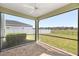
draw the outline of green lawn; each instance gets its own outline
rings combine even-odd
[[[40,40],[41,41],[46,43],[52,46],[54,46],[69,52],[75,54],[77,54],[77,30],[56,30],[53,32],[46,35],[54,35],[58,36],[63,37],[74,39],[76,40],[72,40],[61,38],[50,36],[41,35],[39,36]]]
[[[52,31],[52,32],[46,35],[49,35],[49,36],[45,36],[46,34],[45,35],[39,35],[39,39],[40,39],[40,41],[42,41],[42,42],[49,44],[49,45],[54,46],[61,49],[62,49],[69,52],[74,54],[77,54],[77,30],[54,30],[54,31]],[[27,34],[26,38],[27,40],[35,40],[35,35],[29,35]],[[58,37],[53,37],[53,35],[61,37],[70,38],[75,40],[69,40],[70,39],[58,38]],[[51,35],[51,36],[50,35]]]
[[[73,39],[77,39],[77,32],[79,31],[75,30],[55,30],[51,33],[49,33],[53,35],[65,37]]]

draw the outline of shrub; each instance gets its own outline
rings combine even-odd
[[[22,43],[26,42],[26,34],[10,34],[6,36],[7,44],[8,47],[10,47],[18,45]]]

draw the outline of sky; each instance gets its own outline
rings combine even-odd
[[[65,13],[52,17],[45,19],[40,21],[40,27],[43,27],[41,26],[46,27],[78,27],[78,12],[77,11],[79,10],[76,10],[72,11]]]
[[[52,17],[44,19],[39,22],[39,27],[78,27],[78,15],[77,10],[73,10],[75,11],[72,11],[65,13]],[[34,28],[35,26],[35,21],[33,20],[23,18],[10,15],[5,14],[5,18],[8,20],[13,20],[25,23],[33,26]]]

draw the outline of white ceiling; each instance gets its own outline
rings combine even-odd
[[[56,9],[60,8],[68,4],[69,3],[0,3],[0,6],[2,6],[15,11],[26,14],[27,15],[34,16],[32,17],[37,17],[45,14],[55,10]],[[35,5],[36,7],[39,9],[35,9]]]

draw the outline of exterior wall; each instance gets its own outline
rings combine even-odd
[[[6,28],[6,34],[11,33],[23,33],[30,34],[34,34],[34,29],[33,31],[32,27],[8,27],[10,28]]]
[[[7,27],[6,30],[6,34],[11,33],[22,33],[31,34],[35,34],[35,30],[31,27]],[[51,30],[49,29],[39,29],[39,34],[47,34],[51,32]]]

